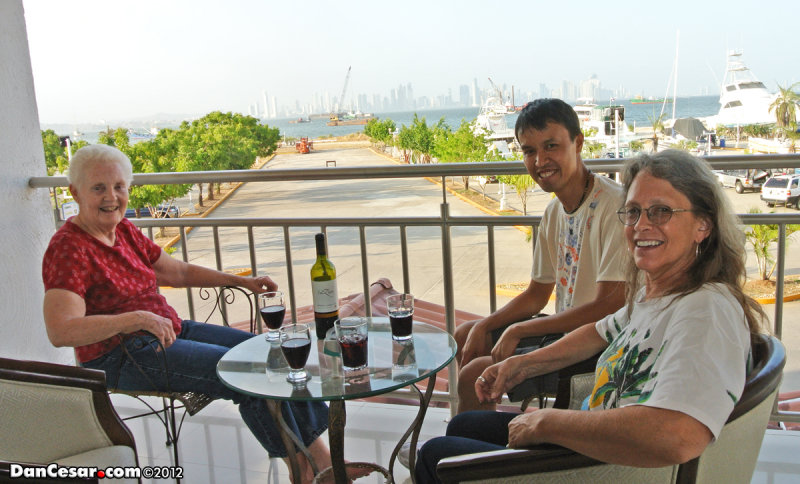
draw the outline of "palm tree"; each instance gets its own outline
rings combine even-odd
[[[665,128],[664,125],[664,118],[666,115],[666,113],[661,113],[658,117],[654,118],[648,115],[648,119],[651,123],[653,131],[653,152],[657,152],[658,142],[658,133],[663,133]]]
[[[772,103],[769,108],[770,113],[775,111],[777,126],[783,128],[797,121],[796,114],[797,107],[800,107],[800,94],[794,91],[795,86],[800,86],[800,81],[786,88],[778,86],[780,92]]]

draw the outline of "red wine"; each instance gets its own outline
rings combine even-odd
[[[390,322],[392,335],[396,337],[407,337],[411,335],[412,330],[413,312],[409,311],[401,311],[403,312],[389,313]]]
[[[367,344],[368,340],[366,335],[356,334],[341,337],[339,340],[341,349],[342,362],[344,366],[351,368],[361,368],[367,365]]]
[[[281,342],[281,349],[290,367],[296,370],[302,369],[305,365],[309,355],[311,347],[311,340],[304,338],[292,338]]]
[[[276,305],[274,306],[261,307],[260,312],[262,319],[268,328],[274,330],[281,327],[285,316],[285,306],[281,305],[281,306]]]

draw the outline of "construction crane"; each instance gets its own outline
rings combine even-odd
[[[496,86],[490,77],[488,79],[491,85],[497,93],[497,95],[500,99],[502,103],[504,100],[502,91]]]
[[[343,110],[344,108],[344,100],[349,80],[351,68],[349,65],[341,94],[339,98],[337,112]]]

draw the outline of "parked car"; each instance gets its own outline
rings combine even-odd
[[[740,169],[738,170],[717,170],[716,174],[721,185],[725,187],[731,187],[735,188],[736,192],[740,194],[747,190],[760,191],[764,183],[770,175],[768,171],[752,169]]]
[[[180,216],[179,209],[173,205],[167,205],[161,204],[156,207],[156,213],[159,217],[166,218],[176,218]],[[147,207],[143,207],[139,210],[140,218],[151,217],[150,211]],[[127,208],[125,216],[128,218],[135,218],[137,217],[135,208]]]
[[[798,203],[800,200],[800,175],[782,175],[769,178],[763,186],[760,198],[766,202],[768,207],[772,207],[778,204],[784,204],[787,208],[791,205],[800,210]]]

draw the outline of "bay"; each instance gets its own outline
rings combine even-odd
[[[393,119],[398,129],[403,125],[410,126],[415,114],[425,119],[428,126],[434,125],[443,117],[450,128],[455,130],[464,119],[470,122],[476,118],[481,108],[475,107],[467,108],[431,109],[413,111],[374,113],[380,119]],[[326,126],[327,119],[310,120],[310,122],[294,124],[289,122],[298,118],[264,120],[270,126],[279,128],[282,136],[294,138],[304,137],[317,138],[324,136],[340,136],[363,131],[364,126]],[[696,96],[694,97],[678,97],[675,106],[675,118],[710,116],[718,113],[719,107],[718,96]],[[631,104],[629,100],[618,100],[614,103],[624,105],[626,121],[629,125],[642,126],[652,126],[649,118],[658,118],[662,108],[662,104]],[[518,116],[514,113],[506,116],[507,125],[512,128]],[[672,118],[672,103],[667,103],[665,109],[666,114],[665,119]]]
[[[392,112],[374,113],[378,119],[392,119],[398,128],[411,125],[415,113],[420,118],[424,118],[429,126],[434,125],[443,117],[449,127],[455,131],[463,120],[472,121],[479,115],[480,107],[467,107],[463,108],[431,109]],[[336,137],[363,131],[364,125],[344,126],[327,126],[327,119],[315,119],[305,123],[289,123],[297,117],[278,119],[267,119],[262,121],[267,125],[278,128],[282,137],[291,138],[309,137],[313,139],[323,137]],[[719,110],[718,96],[696,96],[692,97],[678,97],[675,106],[675,118],[694,117],[703,117],[717,114]],[[629,125],[640,126],[649,126],[653,123],[648,119],[658,117],[662,108],[662,104],[631,104],[629,100],[618,100],[614,103],[624,105],[626,121]],[[54,129],[58,135],[69,135],[75,129],[82,131],[80,138],[96,144],[100,127],[96,125],[76,127],[71,125],[59,124],[57,125],[43,125],[42,129]],[[152,123],[137,121],[129,123],[121,122],[110,128],[122,127],[138,129],[145,132]],[[507,125],[513,128],[518,114],[514,113],[506,116]],[[665,105],[666,119],[672,118],[672,102]],[[179,122],[158,125],[160,127],[178,128]],[[148,139],[145,137],[131,140],[136,142]]]

